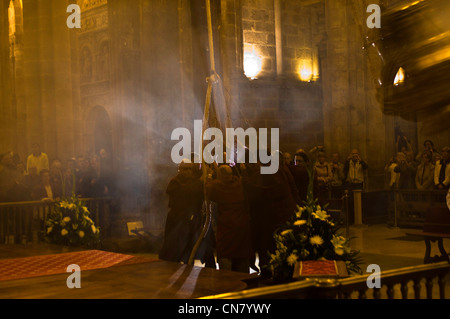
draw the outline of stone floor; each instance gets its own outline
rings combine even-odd
[[[373,264],[379,265],[382,271],[392,269],[417,265],[422,265],[425,251],[425,245],[422,237],[412,237],[405,234],[412,229],[404,228],[396,228],[390,227],[384,224],[379,224],[375,225],[354,225],[349,227],[349,237],[353,238],[351,242],[352,249],[359,250],[363,261],[362,268],[366,270],[368,265]],[[444,246],[449,253],[450,251],[450,239],[444,239]],[[437,247],[432,246],[431,255],[439,254]],[[196,266],[202,266],[197,260]],[[156,254],[150,254],[150,256],[156,257]],[[345,229],[341,229],[345,234]]]
[[[425,245],[423,239],[419,237],[412,237],[405,234],[412,229],[392,228],[382,223],[377,225],[369,225],[353,226],[349,227],[349,237],[353,238],[351,243],[354,250],[359,250],[363,261],[361,267],[364,273],[370,263],[379,265],[382,271],[418,265],[422,265],[425,249]],[[45,246],[33,247],[18,245],[14,247],[7,245],[1,249],[4,253],[0,255],[0,258],[13,258],[29,256],[32,250],[33,255],[42,255],[54,253],[59,253],[58,249]],[[122,251],[125,253],[153,258],[158,258],[157,253],[153,252],[148,252],[138,249],[138,251],[130,252]],[[450,299],[450,275],[446,287],[446,299]],[[450,250],[450,239],[444,239],[444,246],[448,253]],[[439,252],[436,246],[432,246],[431,257]],[[139,243],[139,238],[132,239],[134,244]],[[196,266],[203,266],[200,262],[196,261]],[[437,290],[434,296],[437,297]]]
[[[385,224],[378,224],[376,225],[354,225],[349,227],[349,237],[353,238],[351,242],[352,249],[359,250],[363,261],[361,267],[363,272],[367,270],[367,266],[371,264],[376,264],[380,266],[381,271],[419,265],[423,265],[425,246],[423,239],[421,237],[409,236],[406,233],[416,229],[390,227]],[[450,299],[450,276],[449,274],[446,287],[446,299]],[[437,245],[432,245],[431,250],[431,256],[440,255]],[[444,239],[444,246],[447,252],[450,252],[450,239]],[[438,299],[437,285],[435,285],[434,297]],[[425,288],[423,283],[422,295],[425,295]],[[396,295],[401,295],[398,286]],[[202,266],[198,261],[195,265]],[[345,235],[346,230],[342,229]],[[410,293],[412,295],[412,288]]]

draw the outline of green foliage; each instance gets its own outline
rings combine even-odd
[[[350,246],[351,239],[345,237],[340,231],[340,227],[332,222],[325,208],[317,204],[317,200],[313,196],[313,183],[314,173],[312,167],[308,168],[310,179],[307,199],[303,207],[297,206],[297,210],[291,219],[284,225],[275,231],[274,236],[276,244],[276,249],[275,253],[270,255],[271,258],[269,264],[274,280],[281,281],[291,280],[295,264],[299,261],[314,260],[340,260],[344,261],[350,274],[355,273],[362,274],[362,270],[359,266],[362,262],[359,256],[359,251],[353,251]]]
[[[74,246],[95,247],[100,243],[99,235],[100,231],[98,227],[96,227],[94,221],[89,217],[90,213],[84,202],[75,196],[70,197],[72,198],[61,200],[55,203],[54,208],[48,215],[45,224],[46,228],[44,236],[47,242],[55,244],[60,244],[68,246]]]

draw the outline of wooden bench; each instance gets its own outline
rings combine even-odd
[[[425,221],[422,232],[408,232],[407,235],[419,236],[423,236],[425,243],[426,248],[425,252],[424,263],[426,264],[435,262],[446,261],[450,263],[449,254],[445,250],[443,243],[443,238],[450,238],[450,210],[445,207],[432,207],[427,210]],[[431,242],[437,242],[438,247],[441,254],[441,256],[436,255],[433,257],[430,256],[431,252]]]

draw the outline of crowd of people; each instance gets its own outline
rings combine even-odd
[[[313,185],[314,196],[320,199],[322,194],[329,191],[330,185],[337,190],[363,188],[368,167],[367,163],[361,159],[358,150],[354,149],[343,164],[338,153],[332,154],[332,160],[328,164],[323,148],[316,148],[313,153],[317,155],[314,164],[310,153],[299,148],[292,157],[289,153],[279,153],[281,161],[278,172],[274,174],[260,174],[260,163],[252,164],[214,164],[207,167],[206,181],[203,185],[202,178],[206,178],[200,164],[196,164],[193,158],[183,160],[179,167],[178,173],[170,182],[167,188],[169,199],[169,209],[165,228],[164,243],[159,256],[163,260],[186,263],[193,257],[191,253],[201,233],[206,211],[210,211],[213,217],[212,225],[204,235],[204,239],[195,256],[208,266],[215,268],[214,251],[220,268],[243,272],[249,272],[250,267],[264,275],[268,270],[265,266],[269,261],[269,252],[274,252],[276,247],[273,238],[274,231],[292,217],[298,205],[302,207],[307,199],[309,185]],[[314,182],[310,184],[310,167],[314,167]],[[259,265],[254,263],[258,255]],[[204,205],[207,198],[210,205]]]
[[[397,145],[398,149],[398,153],[390,159],[385,168],[387,174],[388,186],[391,189],[406,189],[429,190],[437,189],[444,190],[448,190],[450,185],[450,147],[443,147],[440,153],[436,150],[432,141],[426,140],[423,145],[424,149],[415,156],[413,151],[410,145],[407,141],[406,137],[402,136],[398,140]]]
[[[366,189],[368,165],[355,148],[342,162],[339,153],[329,153],[329,159],[322,146],[307,152],[299,148],[294,154],[278,152],[280,157],[280,167],[276,174],[261,174],[260,164],[218,164],[208,165],[206,171],[193,158],[184,160],[179,166],[177,175],[171,179],[166,191],[169,198],[169,210],[165,226],[164,241],[160,254],[161,259],[187,263],[200,235],[207,209],[213,213],[212,227],[208,229],[195,257],[205,263],[207,267],[216,267],[215,255],[220,268],[248,272],[250,268],[263,273],[269,261],[269,253],[275,250],[273,234],[277,227],[290,219],[297,207],[305,204],[310,185],[314,196],[321,204],[328,198],[341,198],[344,190],[360,189]],[[12,151],[0,155],[0,202],[20,202],[34,200],[51,201],[74,195],[86,198],[110,196],[116,184],[110,155],[104,148],[97,154],[73,158],[64,163],[57,159],[50,161],[38,144],[34,144],[30,153],[24,162]],[[448,190],[450,183],[450,147],[444,147],[441,152],[436,151],[431,140],[425,141],[423,150],[415,156],[409,144],[400,138],[397,142],[399,152],[386,164],[387,184],[390,189],[415,189],[422,190],[439,189]],[[311,184],[309,166],[313,168],[314,179]],[[256,255],[259,259],[259,268],[255,265]],[[205,197],[209,200],[206,208]]]
[[[99,154],[95,154],[91,156],[80,156],[70,159],[65,163],[58,159],[54,159],[50,162],[47,154],[41,151],[39,144],[34,143],[31,148],[31,153],[27,156],[26,161],[22,161],[18,155],[13,152],[7,152],[0,155],[0,201],[5,202],[44,201],[53,201],[65,197],[70,197],[73,195],[85,198],[100,197],[108,196],[114,186],[112,166],[109,153],[104,149],[100,150]]]
[[[260,173],[260,164],[238,164],[230,163],[207,165],[206,178],[200,164],[196,164],[194,158],[182,160],[178,173],[170,182],[167,191],[169,198],[169,210],[165,228],[164,243],[160,253],[160,259],[186,263],[193,257],[191,253],[200,235],[207,211],[211,211],[213,227],[209,227],[195,256],[209,267],[216,267],[214,252],[216,253],[219,268],[247,272],[251,268],[263,274],[268,271],[264,266],[268,264],[270,256],[276,249],[273,234],[277,227],[286,222],[292,217],[297,205],[302,206],[307,199],[308,187],[312,187],[313,196],[318,199],[320,204],[331,198],[342,198],[343,190],[349,190],[350,198],[353,190],[366,188],[369,166],[356,149],[352,150],[345,160],[341,161],[339,153],[331,153],[329,161],[323,147],[318,147],[308,152],[298,148],[294,155],[279,152],[280,158],[280,168],[276,174],[266,175]],[[450,182],[449,147],[444,147],[441,153],[436,152],[431,141],[425,141],[424,150],[414,157],[412,152],[402,146],[396,157],[391,159],[385,170],[389,175],[389,187],[413,189],[448,189]],[[310,175],[308,168],[312,166],[314,175]],[[255,262],[257,255],[259,259],[259,270]],[[310,176],[314,176],[313,183],[310,183]],[[208,199],[209,206],[205,205],[205,198]],[[206,182],[202,183],[202,175]]]

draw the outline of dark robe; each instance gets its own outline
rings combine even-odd
[[[163,247],[159,254],[159,258],[165,260],[178,262],[182,261],[187,263],[191,252],[195,244],[197,237],[202,226],[202,217],[201,213],[203,201],[203,185],[200,179],[187,178],[179,174],[170,181],[166,191],[169,196],[169,211],[166,221]]]
[[[309,175],[307,169],[304,165],[296,165],[298,166],[290,165],[289,169],[292,175],[298,192],[299,198],[300,202],[301,200],[300,206],[303,206],[303,201],[307,200],[308,187],[309,183]]]
[[[252,253],[251,232],[251,221],[244,196],[244,191],[241,178],[234,176],[229,183],[225,183],[219,180],[212,180],[207,182],[207,195],[209,200],[217,203],[218,210],[217,219],[216,247],[218,258],[250,258]]]
[[[288,180],[281,169],[275,174],[269,174],[265,175],[257,172],[250,178],[251,189],[249,193],[249,198],[252,221],[253,247],[259,256],[259,262],[260,266],[266,266],[269,260],[269,252],[274,252],[275,248],[274,233],[277,228],[284,224],[294,216],[296,209],[296,201],[292,195]]]

